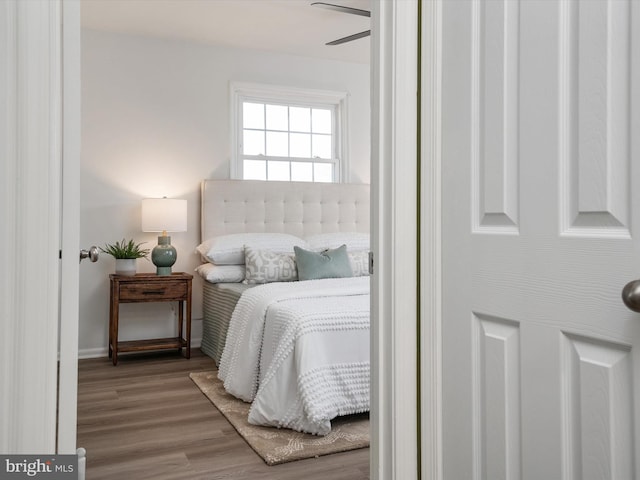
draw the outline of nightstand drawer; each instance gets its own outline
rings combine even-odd
[[[119,297],[121,302],[134,301],[144,301],[151,302],[155,300],[168,300],[173,299],[180,300],[185,298],[187,294],[187,283],[183,281],[176,281],[174,282],[163,282],[161,283],[155,282],[128,284],[124,283],[120,283],[120,293]]]

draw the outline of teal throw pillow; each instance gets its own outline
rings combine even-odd
[[[347,251],[346,244],[337,248],[325,250],[321,252],[314,252],[306,250],[296,246],[294,248],[299,280],[307,280],[329,278],[353,277],[352,269]]]

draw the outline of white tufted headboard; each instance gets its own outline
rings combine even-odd
[[[201,231],[202,241],[217,235],[253,232],[282,232],[304,237],[312,234],[338,232],[369,232],[369,184],[349,184],[229,180],[203,180],[201,187]]]

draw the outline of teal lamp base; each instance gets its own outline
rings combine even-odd
[[[158,245],[153,248],[151,258],[153,263],[157,268],[156,274],[159,276],[167,276],[172,274],[171,267],[175,264],[177,257],[176,249],[170,243],[172,237],[164,235],[162,236],[158,236]]]

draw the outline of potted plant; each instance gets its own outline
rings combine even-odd
[[[105,246],[100,248],[101,251],[112,256],[116,259],[116,264],[115,273],[121,275],[127,275],[132,276],[136,274],[136,260],[139,258],[143,258],[148,259],[149,249],[144,249],[141,247],[145,242],[136,244],[133,239],[126,241],[123,237],[122,241],[111,244],[105,244]]]

